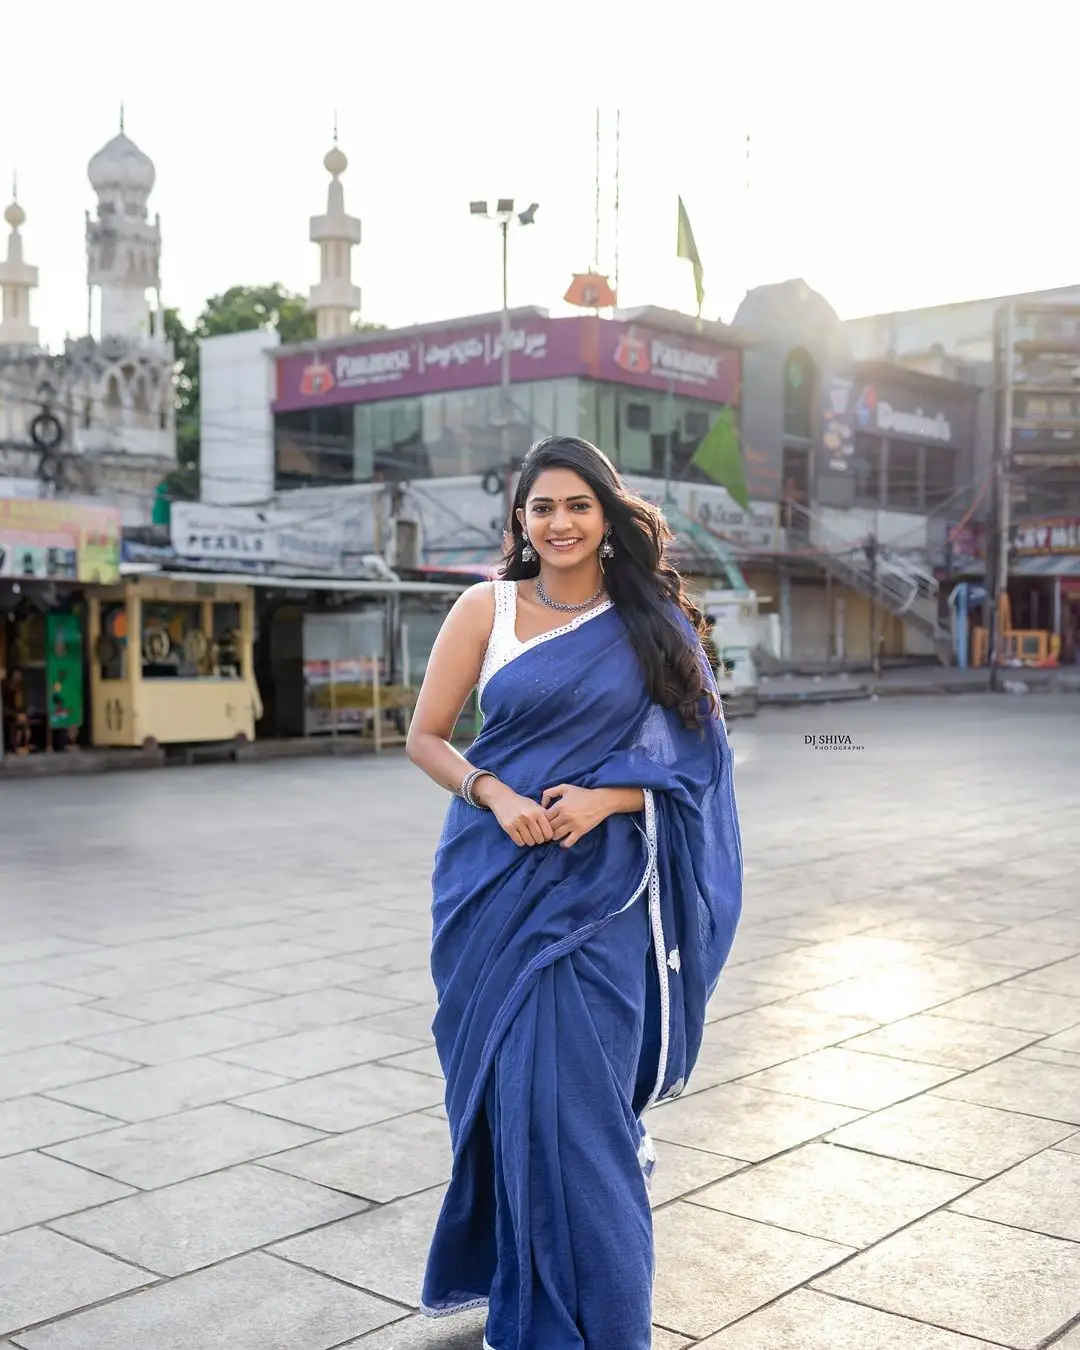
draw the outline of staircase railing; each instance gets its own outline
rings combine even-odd
[[[938,619],[938,583],[930,571],[913,560],[891,552],[879,543],[875,560],[868,558],[864,545],[830,528],[802,504],[790,501],[785,504],[789,523],[789,542],[809,544],[817,563],[836,577],[895,613],[908,619],[929,636],[940,638],[945,632]]]

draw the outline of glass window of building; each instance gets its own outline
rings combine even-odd
[[[642,431],[651,433],[652,427],[652,410],[648,404],[638,403],[628,403],[626,409],[626,420],[628,429]]]
[[[353,409],[346,407],[307,410],[278,414],[275,419],[275,450],[277,487],[291,487],[331,485],[352,482],[354,473],[354,448]]]
[[[855,501],[857,505],[879,507],[883,502],[881,476],[882,454],[882,441],[880,437],[861,434],[856,434],[854,441],[854,452],[851,463],[854,480]]]
[[[277,414],[275,422],[277,488],[483,474],[520,461],[531,443],[548,435],[581,435],[599,445],[625,473],[661,476],[669,456],[673,476],[686,476],[695,450],[720,412],[719,405],[665,393],[568,378],[511,385],[509,424],[504,426],[502,390],[497,386],[441,393],[410,399],[387,399],[344,407]]]
[[[380,481],[398,481],[413,478],[431,476],[425,447],[421,435],[422,418],[419,399],[383,400],[372,405],[370,426],[373,467],[373,477]]]
[[[531,396],[530,423],[530,441],[556,434],[557,414],[556,381],[539,381],[523,388],[522,393],[527,391]]]
[[[578,413],[578,379],[565,378],[550,382],[554,385],[555,403],[553,434],[575,436],[580,435]]]
[[[938,446],[926,446],[925,451],[925,506],[928,511],[935,511],[948,503],[955,493],[955,473],[956,451]]]
[[[620,470],[627,473],[650,474],[654,473],[654,426],[659,428],[663,425],[654,416],[651,395],[643,391],[629,391],[619,390],[617,396],[618,415],[617,424],[617,463]]]
[[[614,463],[619,462],[619,451],[617,391],[613,385],[584,380],[579,382],[579,430],[577,434],[603,450]]]
[[[889,444],[887,455],[887,469],[886,506],[892,509],[919,510],[921,502],[921,446],[903,441],[893,440]]]
[[[816,383],[814,362],[809,353],[802,349],[797,349],[788,356],[785,368],[784,389],[784,436],[808,441],[813,434]]]

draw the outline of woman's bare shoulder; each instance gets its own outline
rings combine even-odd
[[[458,598],[447,617],[447,623],[463,631],[482,632],[485,638],[490,631],[495,615],[495,582],[477,582],[469,587]]]

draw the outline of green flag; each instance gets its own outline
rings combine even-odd
[[[733,410],[726,406],[718,419],[700,443],[691,461],[706,475],[726,490],[736,503],[745,511],[749,509],[749,501],[739,437],[734,421]]]
[[[700,323],[704,295],[703,282],[703,268],[685,206],[680,195],[678,199],[678,219],[677,256],[692,263],[697,303],[697,316]]]

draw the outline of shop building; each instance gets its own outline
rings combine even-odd
[[[348,538],[345,554],[381,554],[395,570],[485,568],[498,560],[516,470],[531,443],[550,434],[580,435],[603,446],[625,475],[663,486],[667,474],[681,499],[692,489],[716,499],[693,519],[731,516],[731,500],[692,469],[689,461],[706,433],[726,407],[739,408],[742,352],[730,329],[708,324],[699,334],[693,321],[664,311],[644,310],[612,320],[587,315],[553,319],[540,309],[510,313],[510,419],[502,417],[500,314],[279,349],[266,334],[216,338],[203,343],[203,508],[269,501],[301,519],[319,520]],[[258,414],[246,414],[242,458],[237,456],[236,409],[258,407]],[[724,547],[700,542],[714,571]],[[746,523],[774,507],[758,502]]]
[[[606,448],[622,472],[662,476],[669,456],[672,478],[683,477],[694,450],[722,408],[737,402],[741,371],[739,346],[725,329],[702,337],[674,316],[645,311],[624,322],[583,316],[551,319],[537,309],[511,315],[511,418],[507,428],[501,416],[501,337],[499,316],[400,331],[343,346],[315,346],[278,355],[274,407],[274,486],[277,491],[365,482],[465,477],[505,471],[508,459],[519,460],[533,440],[548,434],[580,435]]]
[[[885,360],[938,373],[951,362],[987,366],[992,364],[994,357],[995,327],[1003,307],[1012,304],[1020,308],[1033,305],[1080,306],[1080,284],[1033,292],[983,298],[915,309],[856,317],[844,322],[843,327],[853,358],[861,360]]]
[[[780,505],[781,543],[776,552],[739,556],[750,586],[771,600],[779,624],[783,659],[793,663],[865,662],[873,657],[946,659],[949,646],[943,603],[933,566],[950,506],[970,500],[970,479],[980,461],[989,462],[989,438],[980,439],[979,411],[985,391],[972,379],[947,379],[887,361],[855,361],[846,330],[828,302],[799,279],[750,291],[736,315],[735,326],[746,347],[742,407],[743,445],[751,494],[775,496]]]

